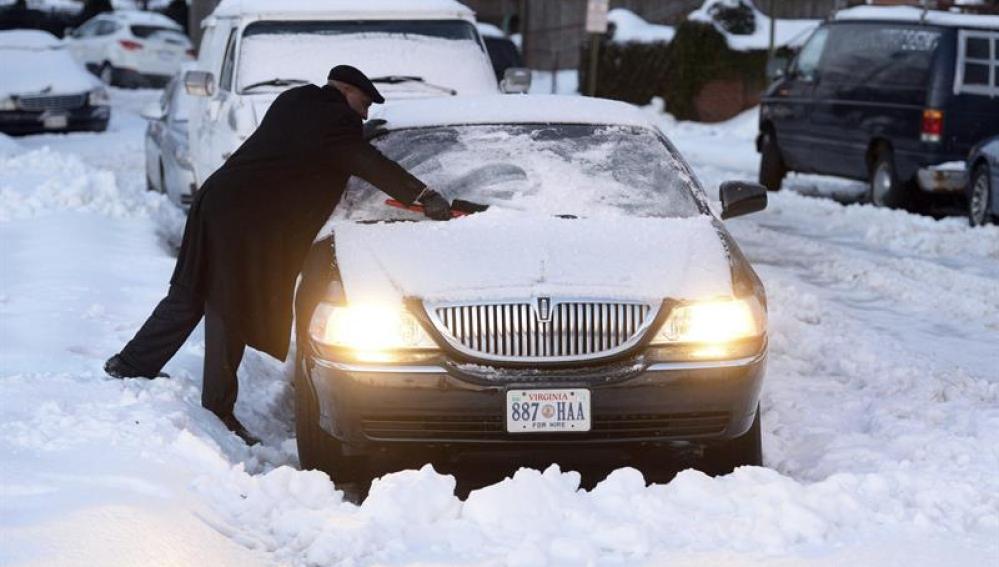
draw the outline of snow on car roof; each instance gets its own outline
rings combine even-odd
[[[466,18],[474,16],[474,12],[466,6],[454,0],[421,0],[417,2],[410,0],[287,0],[280,2],[269,0],[222,0],[212,15],[219,17],[234,17],[246,15],[269,14],[320,14],[338,13],[349,14],[355,17],[362,16],[381,17],[388,14],[403,14],[408,17],[445,16]]]
[[[476,26],[481,36],[486,37],[504,38],[506,36],[500,28],[492,24],[477,21]]]
[[[117,10],[108,15],[129,24],[150,25],[165,27],[181,30],[181,26],[170,18],[158,13],[138,10]]]
[[[838,11],[835,15],[835,20],[866,20],[916,22],[924,22],[930,24],[957,27],[993,28],[999,29],[999,16],[948,12],[937,10],[924,10],[920,8],[909,6],[859,6]]]
[[[10,31],[0,31],[0,48],[33,49],[59,48],[63,45],[58,38],[48,32],[37,30],[12,30]]]
[[[386,119],[386,126],[391,129],[463,124],[540,123],[612,124],[655,128],[642,111],[633,105],[617,101],[588,97],[549,95],[487,95],[479,96],[445,97],[399,101],[391,101],[380,107],[373,109],[372,119]]]

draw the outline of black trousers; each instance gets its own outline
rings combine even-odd
[[[153,376],[174,356],[203,317],[205,318],[205,348],[203,378],[202,405],[220,417],[224,417],[232,414],[238,392],[237,371],[245,349],[245,343],[227,327],[220,315],[202,300],[190,294],[180,287],[171,286],[167,295],[156,307],[150,316],[134,337],[123,349],[120,354],[122,360],[142,375]]]

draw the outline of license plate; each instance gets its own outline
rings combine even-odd
[[[591,414],[590,391],[586,389],[524,389],[522,390],[508,390],[506,396],[506,417],[507,431],[513,433],[547,433],[556,432],[589,431],[591,427]]]
[[[49,115],[43,117],[43,127],[47,129],[60,129],[68,127],[68,117],[65,115]]]

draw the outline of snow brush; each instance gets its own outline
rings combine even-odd
[[[451,208],[452,218],[457,218],[484,211],[488,209],[488,205],[483,205],[460,199],[455,199],[451,204]],[[397,208],[419,213],[423,213],[424,209],[423,205],[415,204],[407,205],[400,201],[393,199],[387,199],[384,204]]]

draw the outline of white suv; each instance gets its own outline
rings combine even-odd
[[[142,86],[163,87],[176,72],[184,62],[192,60],[194,55],[190,40],[185,36],[182,28],[170,18],[157,13],[125,10],[96,15],[76,29],[68,30],[65,41],[75,59],[100,77],[104,83],[111,85],[138,87]]]
[[[339,64],[354,65],[371,78],[387,99],[499,93],[499,89],[487,52],[475,25],[474,12],[452,0],[426,0],[409,5],[398,2],[373,1],[366,3],[265,2],[261,0],[224,0],[204,24],[197,69],[186,74],[187,92],[196,96],[189,125],[190,147],[197,184],[202,184],[256,128],[271,103],[284,89],[306,83],[325,84],[329,68]]]

